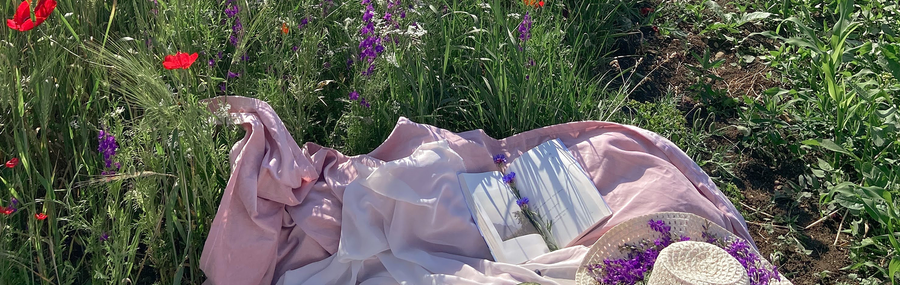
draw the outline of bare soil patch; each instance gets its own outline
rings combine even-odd
[[[834,284],[838,282],[852,282],[841,269],[849,265],[849,237],[843,234],[835,241],[842,220],[839,215],[834,215],[808,229],[804,228],[820,219],[823,211],[818,205],[817,197],[795,200],[785,181],[796,181],[803,168],[802,161],[780,162],[778,167],[747,149],[741,149],[735,142],[741,140],[742,134],[733,128],[723,128],[737,123],[739,107],[730,112],[718,112],[709,117],[708,108],[704,108],[689,87],[695,83],[698,77],[685,66],[699,64],[690,52],[701,55],[708,49],[715,59],[725,59],[724,64],[710,72],[722,78],[714,87],[725,91],[728,97],[739,98],[745,95],[755,98],[767,89],[774,87],[788,88],[778,78],[774,71],[759,60],[748,63],[736,55],[732,46],[691,34],[684,38],[661,38],[651,31],[639,37],[627,38],[616,44],[621,48],[616,60],[622,69],[636,66],[636,74],[647,77],[632,95],[632,99],[640,101],[652,101],[668,94],[672,94],[680,99],[678,107],[689,123],[697,116],[714,118],[708,123],[719,129],[724,129],[723,134],[714,136],[707,142],[716,147],[724,146],[729,149],[727,156],[736,178],[732,180],[744,196],[740,205],[736,205],[745,214],[751,234],[764,257],[775,262],[794,284]],[[708,173],[715,170],[706,169]]]

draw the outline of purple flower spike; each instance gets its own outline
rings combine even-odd
[[[13,207],[14,207],[20,202],[15,198],[11,198],[10,202]]]
[[[109,132],[102,129],[99,131],[98,140],[99,144],[98,148],[98,152],[100,152],[103,158],[106,168],[112,168],[114,162],[112,158],[116,153],[118,145],[114,136]]]
[[[230,71],[227,73],[227,77],[230,78],[236,78],[240,76],[240,73],[237,73]]]
[[[368,22],[372,21],[371,20],[374,16],[374,9],[371,4],[366,7],[366,9],[363,16],[363,21]]]
[[[518,28],[519,38],[523,43],[530,39],[531,35],[530,31],[532,27],[532,21],[530,16],[528,12],[527,11],[524,17],[523,16],[523,21],[519,24]]]
[[[237,18],[236,17],[235,22],[232,27],[233,32],[235,33],[239,33],[243,28],[242,24],[239,18]]]
[[[106,242],[109,238],[109,237],[108,233],[105,232],[100,235],[99,240],[102,242]]]
[[[350,100],[355,100],[359,99],[359,95],[357,91],[353,91],[349,93],[349,96]]]
[[[371,108],[370,107],[369,101],[368,103],[365,98],[361,98],[360,101],[360,105],[361,105],[367,108]]]
[[[234,18],[238,12],[239,11],[237,6],[236,5],[232,5],[231,7],[225,9],[224,11],[226,15],[230,18]]]

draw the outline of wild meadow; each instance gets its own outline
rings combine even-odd
[[[200,284],[206,279],[198,266],[205,239],[230,173],[228,153],[244,129],[224,122],[200,100],[225,95],[255,97],[272,104],[297,143],[312,142],[352,155],[370,152],[386,138],[400,116],[454,131],[483,129],[496,139],[547,125],[582,120],[604,120],[643,127],[667,137],[691,156],[743,212],[761,252],[796,284],[896,284],[900,263],[900,135],[900,80],[900,8],[895,1],[795,0],[562,1],[478,0],[447,1],[397,0],[255,0],[135,1],[9,0],[0,3],[0,15],[9,20],[0,30],[0,198],[0,284]]]

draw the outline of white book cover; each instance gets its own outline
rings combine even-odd
[[[551,251],[548,241],[562,248],[581,237],[584,233],[611,215],[611,211],[586,173],[562,143],[557,138],[546,142],[528,151],[512,161],[506,169],[506,173],[515,172],[514,185],[521,197],[527,197],[529,201],[526,207],[540,216],[539,225],[550,225],[545,237],[529,221],[516,203],[517,198],[509,184],[503,183],[503,173],[498,171],[481,173],[462,173],[458,175],[464,195],[477,226],[484,237],[496,261],[516,264],[524,262]]]

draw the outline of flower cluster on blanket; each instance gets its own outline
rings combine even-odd
[[[624,244],[619,249],[628,253],[626,258],[616,259],[604,259],[602,263],[585,265],[591,275],[599,284],[618,285],[642,284],[645,278],[650,276],[650,272],[657,258],[662,250],[676,241],[688,241],[690,237],[677,235],[671,232],[671,227],[661,220],[651,220],[647,223],[653,231],[657,232],[661,235],[654,240],[643,239],[637,244]],[[776,267],[767,268],[761,263],[758,255],[752,251],[747,241],[738,238],[727,240],[710,233],[708,229],[708,225],[704,225],[702,236],[705,242],[717,245],[728,252],[732,257],[736,258],[745,269],[752,285],[766,285],[773,280],[781,280]]]

